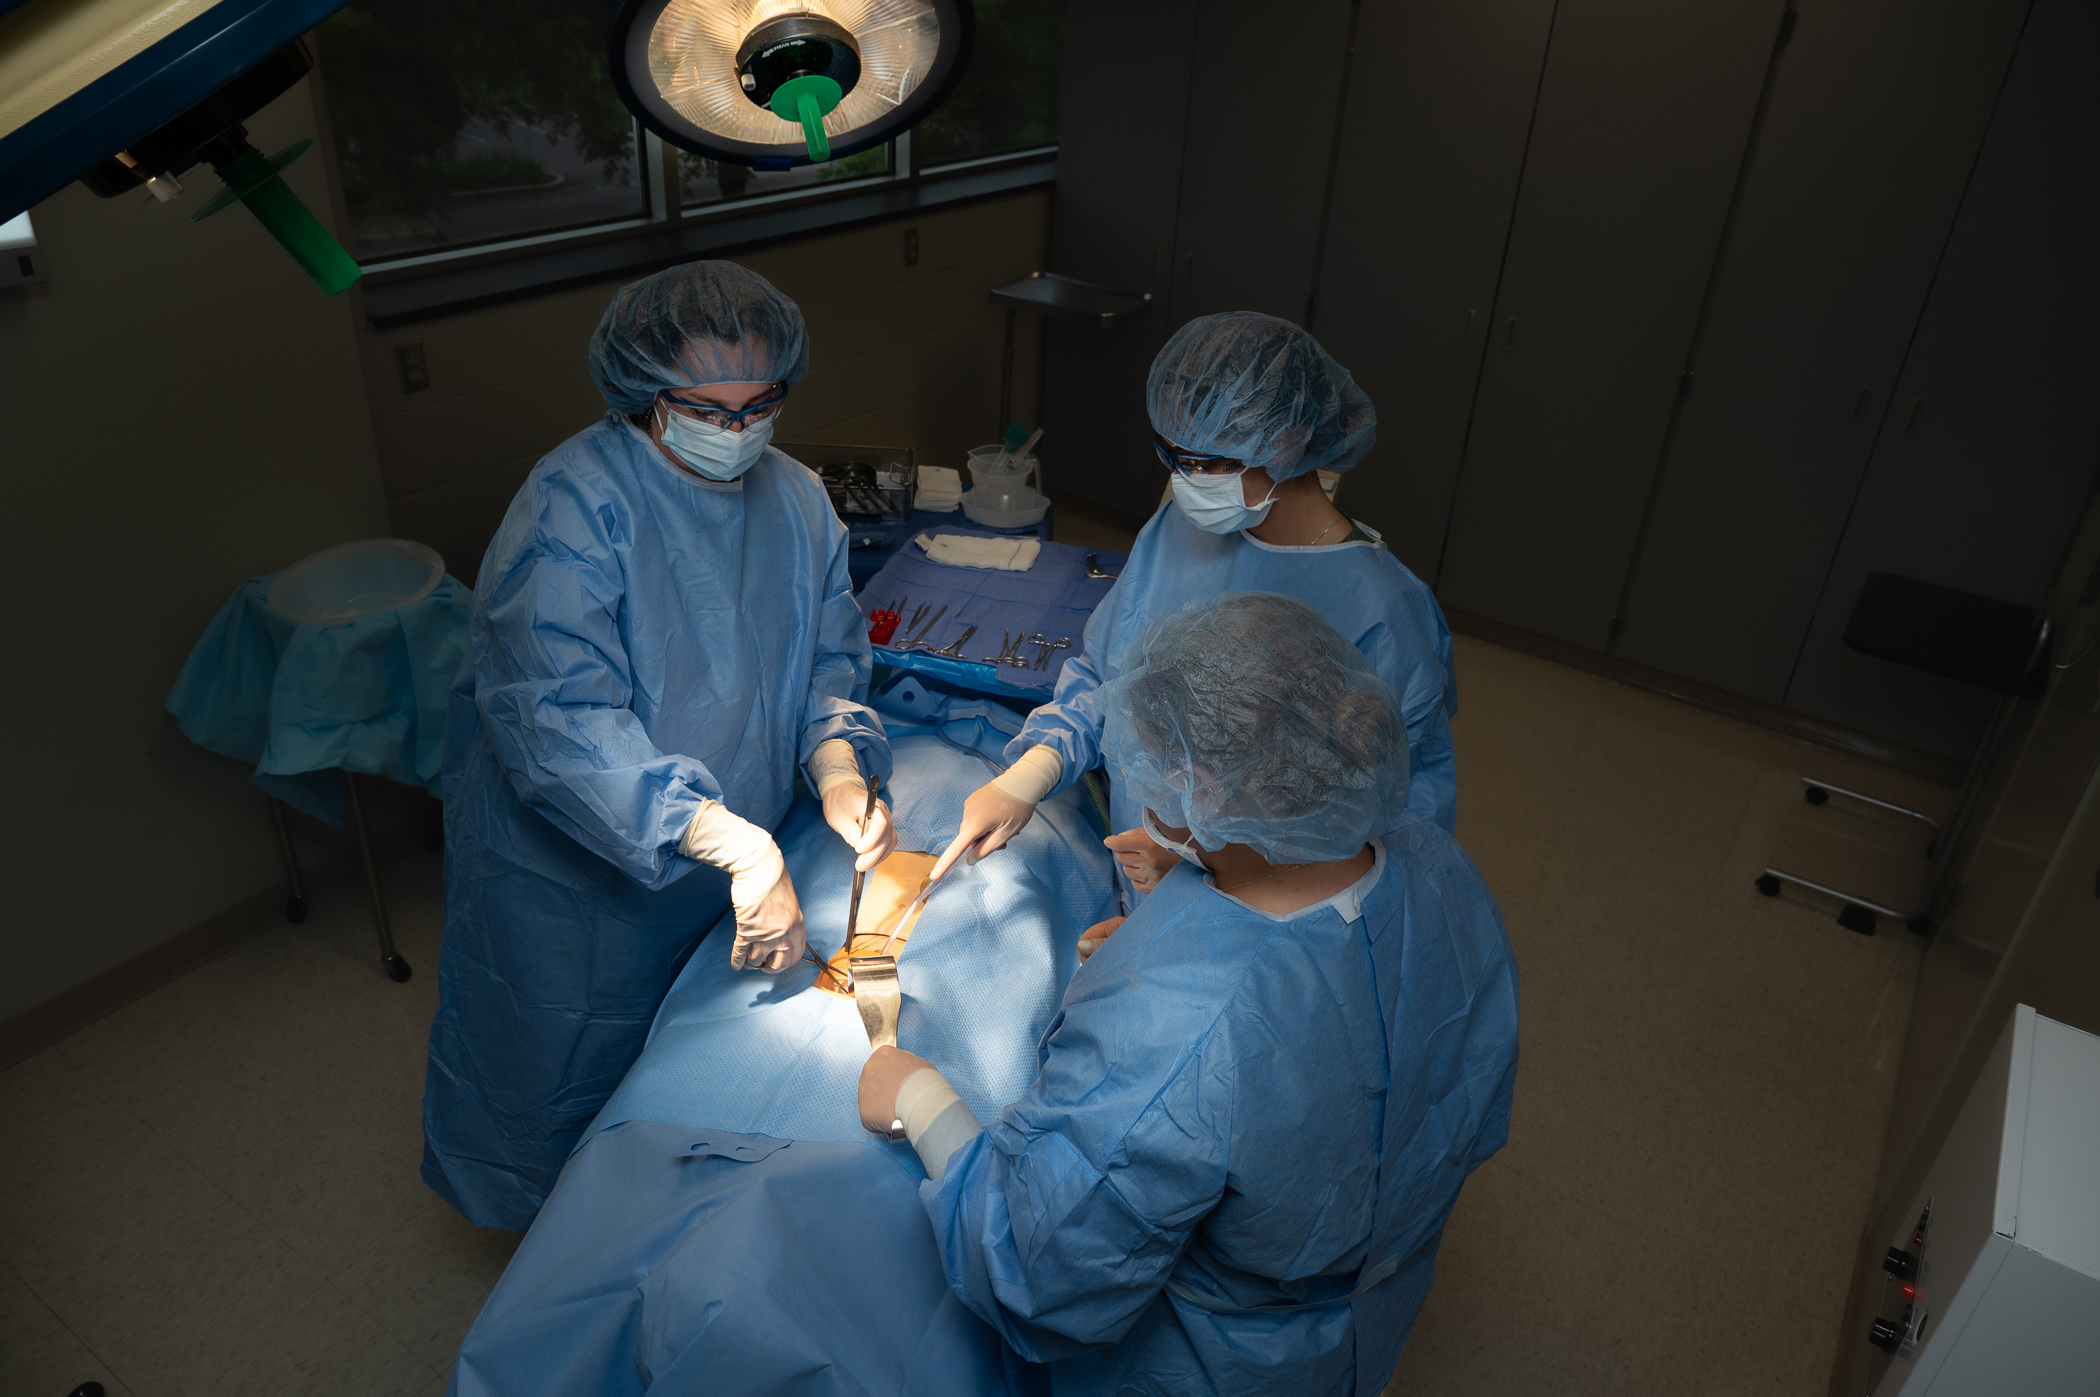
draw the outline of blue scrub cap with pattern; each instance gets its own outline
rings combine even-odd
[[[590,339],[589,371],[609,406],[625,414],[647,411],[660,391],[728,382],[794,382],[806,376],[809,358],[807,329],[798,305],[759,275],[731,261],[709,260],[678,265],[620,289]]]

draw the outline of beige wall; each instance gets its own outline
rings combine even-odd
[[[797,300],[809,320],[812,372],[793,392],[776,440],[914,446],[922,463],[961,465],[967,447],[995,440],[1004,317],[986,298],[989,286],[1042,267],[1047,238],[1049,194],[1037,191],[870,227],[808,238],[735,256]],[[433,545],[467,576],[518,486],[543,453],[598,418],[605,409],[585,369],[587,340],[620,280],[379,332],[361,320],[361,349],[394,532]],[[1014,417],[1036,421],[1037,323],[1023,316],[1017,328]],[[432,386],[410,395],[400,391],[394,346],[421,341]],[[919,230],[919,262],[905,266],[905,230]]]
[[[10,612],[4,715],[9,772],[0,866],[9,901],[0,929],[0,1021],[53,997],[280,881],[265,805],[241,765],[202,753],[180,737],[161,705],[190,647],[238,581],[331,544],[386,532],[386,519],[348,302],[320,294],[243,208],[193,226],[188,218],[218,186],[200,169],[183,199],[163,208],[143,195],[101,201],[74,184],[31,210],[51,283],[0,293],[0,438],[9,520],[4,586]],[[265,153],[313,133],[312,104],[303,84],[246,124]],[[289,182],[315,210],[328,208],[316,159],[294,165]]]

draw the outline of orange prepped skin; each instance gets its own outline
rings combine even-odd
[[[852,956],[877,956],[901,919],[903,923],[888,953],[900,957],[923,908],[914,910],[905,918],[906,910],[925,885],[937,858],[933,853],[895,852],[866,875],[857,928],[839,952],[832,956],[814,982],[817,989],[850,999],[848,959]]]

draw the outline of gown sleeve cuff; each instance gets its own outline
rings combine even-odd
[[[1046,745],[1039,744],[1030,749],[990,783],[1008,796],[1032,806],[1039,804],[1057,788],[1064,771],[1064,763],[1057,751]]]
[[[850,784],[865,789],[866,782],[853,743],[841,738],[830,738],[819,744],[810,757],[808,764],[809,775],[820,799],[837,787]]]
[[[905,1079],[898,1092],[896,1110],[911,1143],[931,1179],[941,1178],[949,1158],[979,1132],[980,1122],[937,1070],[924,1067]]]

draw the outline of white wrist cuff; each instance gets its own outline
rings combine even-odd
[[[1024,754],[989,784],[1008,796],[1032,806],[1040,804],[1058,784],[1063,772],[1062,759],[1054,749],[1046,745],[1037,745]]]
[[[857,754],[852,744],[845,739],[833,738],[820,743],[808,760],[808,773],[820,799],[828,795],[833,789],[849,783],[857,788],[865,789],[867,783],[861,771]]]
[[[906,1078],[899,1088],[895,1115],[903,1122],[906,1134],[931,1178],[940,1178],[950,1157],[979,1132],[982,1126],[936,1068],[921,1068]]]
[[[679,851],[687,857],[721,868],[732,876],[732,903],[739,908],[752,907],[771,891],[784,872],[784,862],[769,832],[739,817],[718,801],[705,800],[680,840]]]

